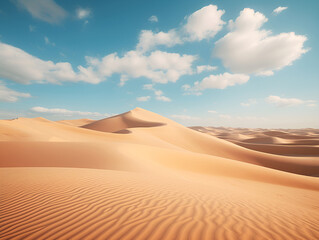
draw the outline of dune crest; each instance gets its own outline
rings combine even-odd
[[[147,116],[146,110],[143,110],[139,108],[134,109],[134,110],[121,114],[90,123],[82,126],[84,128],[85,128],[98,131],[114,133],[130,133],[127,131],[123,131],[131,128],[138,128],[155,127],[165,125],[165,123],[158,122],[154,121],[143,120],[144,117]]]

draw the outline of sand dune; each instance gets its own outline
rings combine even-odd
[[[101,131],[106,132],[114,132],[121,133],[121,131],[127,133],[127,132],[123,131],[128,128],[147,127],[153,127],[165,125],[165,123],[149,121],[142,119],[144,118],[139,118],[135,117],[135,112],[138,112],[136,111],[130,111],[126,113],[125,113],[112,117],[93,122],[86,125],[82,126],[84,128]]]
[[[312,176],[319,176],[319,159],[316,145],[295,148],[290,144],[294,141],[316,141],[318,132],[308,129],[305,139],[300,131],[237,129],[194,127],[195,131],[152,112],[138,108],[126,113],[97,121],[82,119],[55,122],[40,118],[30,119],[0,120],[0,210],[0,239],[319,239],[319,179]],[[243,141],[259,137],[278,138],[280,143],[248,143]]]
[[[318,130],[314,129],[296,129],[274,130],[256,129],[224,128],[202,127],[190,127],[194,130],[229,141],[243,147],[257,151],[274,154],[281,155],[304,157],[313,156],[319,156],[319,139]]]

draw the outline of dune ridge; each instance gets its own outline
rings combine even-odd
[[[278,131],[243,129],[233,129],[194,127],[190,129],[157,114],[140,108],[113,117],[95,121],[85,119],[54,122],[42,118],[28,119],[0,120],[0,216],[0,239],[7,239],[319,239],[319,178],[319,159],[315,145],[305,147],[301,146],[296,150],[292,149],[291,141],[315,141],[319,132],[307,128],[304,139],[301,131]],[[275,149],[270,143],[248,143],[243,141],[256,138],[260,137],[279,138]]]

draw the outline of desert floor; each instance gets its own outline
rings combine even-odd
[[[40,118],[22,118],[11,120],[0,120],[0,239],[221,239],[319,239],[319,130],[313,129],[288,130],[244,129],[201,127],[187,128],[173,121],[143,109],[137,108],[129,112],[97,121],[87,119],[67,120],[56,122]]]

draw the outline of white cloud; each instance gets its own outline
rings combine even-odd
[[[182,86],[183,89],[186,93],[191,94],[197,95],[196,93],[200,92],[206,89],[224,89],[230,86],[238,85],[246,83],[249,79],[250,78],[248,75],[240,74],[231,74],[226,72],[226,73],[221,74],[217,75],[211,75],[207,77],[205,77],[200,83],[199,81],[195,82],[193,87],[187,84]]]
[[[216,33],[220,31],[225,23],[221,18],[225,11],[223,10],[218,10],[217,5],[208,5],[193,13],[187,18],[187,22],[184,27],[183,27],[188,36],[188,41],[200,41],[204,39],[208,39],[214,37]]]
[[[214,110],[208,110],[207,112],[209,113],[216,114],[218,112]]]
[[[280,6],[275,9],[273,11],[274,14],[278,14],[287,9],[289,7],[282,7]]]
[[[177,44],[181,44],[182,42],[176,31],[177,30],[172,29],[166,33],[164,32],[153,33],[151,30],[142,30],[139,37],[139,41],[136,47],[138,51],[145,52],[150,50],[160,45],[164,45],[168,47],[171,47]]]
[[[171,99],[165,96],[161,95],[157,96],[156,95],[156,99],[160,101],[167,102],[171,102]]]
[[[7,88],[0,80],[0,101],[11,102],[15,102],[19,100],[19,98],[28,98],[32,96],[28,93],[17,92],[17,91]]]
[[[44,40],[46,45],[56,46],[55,45],[55,43],[50,41],[48,37],[46,36],[45,35]]]
[[[245,102],[243,102],[242,101],[241,106],[247,107],[257,104],[257,100],[255,99],[249,99]]]
[[[158,22],[158,17],[154,15],[152,15],[148,20],[148,21],[153,22]]]
[[[51,61],[44,61],[27,53],[20,49],[0,42],[0,77],[20,83],[27,84],[32,82],[43,83],[47,82],[52,83],[59,83],[64,81],[75,82],[81,81],[91,83],[97,83],[103,80],[99,77],[93,72],[91,65],[87,68],[81,67],[83,66],[78,66],[78,71],[75,73],[70,63],[66,62],[60,62],[54,63]]]
[[[155,89],[153,85],[154,84],[145,84],[143,87],[144,90],[150,90],[154,92],[155,98],[157,100],[167,102],[171,102],[171,99],[163,95],[163,92],[160,90]]]
[[[252,9],[247,8],[241,11],[240,15],[235,22],[230,21],[230,27],[232,30],[222,38],[215,43],[214,55],[222,60],[224,66],[236,73],[254,74],[261,75],[272,75],[274,70],[279,70],[286,66],[290,65],[303,54],[308,51],[304,48],[304,43],[307,39],[306,36],[301,35],[297,35],[293,32],[287,33],[281,33],[278,35],[271,35],[271,31],[264,30],[260,29],[264,23],[269,20],[264,15],[259,12],[256,12]]]
[[[303,100],[296,98],[282,98],[278,96],[271,95],[266,98],[266,102],[273,104],[279,107],[295,106],[300,105],[306,104],[306,105],[311,107],[316,105],[316,101],[312,100]]]
[[[131,78],[139,78],[144,77],[153,81],[153,82],[160,83],[176,82],[181,76],[188,74],[192,74],[192,63],[196,60],[196,56],[188,55],[180,55],[176,53],[170,53],[159,51],[154,51],[148,55],[144,55],[140,52],[136,51],[130,51],[125,53],[123,57],[119,57],[116,53],[110,54],[101,59],[87,57],[88,64],[94,68],[98,72],[100,76],[109,77],[114,74],[120,74],[122,82],[123,83]]]
[[[199,74],[205,71],[213,71],[217,69],[217,66],[205,65],[200,65],[202,66],[197,66],[196,69],[197,69],[197,73]]]
[[[137,101],[144,102],[149,101],[151,97],[149,96],[141,96],[143,97],[139,97],[138,96]]]
[[[84,19],[88,18],[91,14],[91,10],[87,8],[82,8],[80,7],[76,9],[76,17],[79,19]]]
[[[101,117],[107,117],[111,116],[108,114],[104,114],[97,112],[92,112],[74,111],[65,109],[57,108],[47,108],[38,106],[36,107],[32,107],[31,110],[33,112],[41,113],[58,115],[71,116],[77,115],[78,116],[84,116]]]
[[[67,12],[53,0],[16,0],[19,6],[27,10],[33,17],[49,23],[58,23],[64,19],[67,15]]]
[[[192,88],[189,84],[183,84],[185,85],[181,85],[183,86],[181,87],[184,92],[183,95],[193,95],[198,96],[202,95],[202,92],[199,91],[199,89]],[[197,83],[199,82],[194,82]]]
[[[155,48],[155,47],[160,45],[168,47],[172,47],[178,44],[190,41],[200,41],[204,39],[208,39],[214,37],[216,33],[220,31],[225,23],[221,20],[221,16],[224,14],[224,10],[218,10],[217,6],[213,5],[208,5],[191,14],[190,16],[186,17],[186,23],[180,27],[175,29],[172,29],[167,32],[161,32],[155,33],[150,30],[142,30],[139,37],[139,41],[136,48],[139,51],[145,52]]]
[[[196,117],[195,117],[187,115],[183,115],[173,114],[175,115],[171,115],[170,117],[175,119],[184,120],[197,120],[200,118]]]

